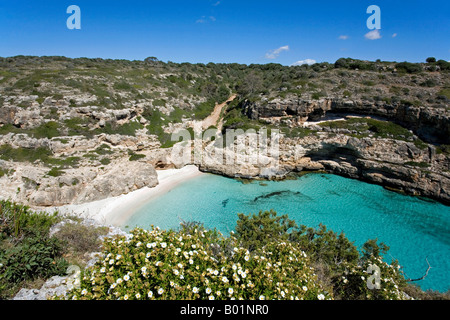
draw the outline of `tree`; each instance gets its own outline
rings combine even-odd
[[[436,58],[432,57],[430,57],[426,59],[426,62],[429,63],[436,63]]]
[[[257,74],[254,72],[250,72],[244,79],[243,83],[239,86],[238,91],[238,93],[244,96],[252,97],[263,90],[263,81],[261,77]]]

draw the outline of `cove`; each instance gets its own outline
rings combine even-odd
[[[430,289],[445,292],[450,288],[450,276],[448,272],[450,265],[450,207],[434,201],[403,195],[387,190],[382,187],[334,175],[317,173],[305,175],[294,180],[254,182],[246,184],[236,180],[210,174],[205,174],[184,182],[165,194],[150,201],[136,211],[124,225],[125,229],[137,227],[148,229],[153,225],[165,229],[177,229],[181,221],[195,221],[203,223],[207,228],[216,228],[226,235],[235,228],[238,213],[250,214],[273,209],[280,215],[286,214],[300,225],[316,227],[321,223],[337,233],[343,232],[359,248],[367,240],[376,238],[391,247],[384,261],[390,263],[393,258],[398,260],[407,277],[415,279],[421,277],[427,269],[427,258],[432,267],[427,278],[415,283],[425,290]]]

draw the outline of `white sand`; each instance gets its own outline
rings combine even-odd
[[[153,188],[146,187],[128,194],[89,203],[77,205],[68,205],[60,207],[54,207],[45,211],[58,211],[64,214],[69,213],[86,218],[94,219],[104,224],[122,227],[131,216],[140,208],[145,205],[148,201],[166,193],[181,183],[189,179],[193,178],[202,174],[196,166],[190,165],[181,169],[157,170],[159,184]]]

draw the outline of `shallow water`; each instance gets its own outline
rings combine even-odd
[[[219,176],[207,174],[184,182],[166,194],[149,202],[135,213],[126,223],[127,228],[139,227],[148,228],[152,225],[165,229],[178,229],[181,220],[202,222],[208,228],[216,228],[225,234],[235,229],[238,212],[247,214],[274,209],[279,214],[287,214],[298,223],[315,228],[321,223],[336,232],[342,232],[359,247],[367,240],[377,238],[391,247],[385,261],[390,262],[392,258],[398,259],[408,278],[420,278],[427,271],[426,257],[432,266],[427,278],[417,283],[424,289],[447,291],[450,287],[450,277],[447,271],[450,266],[450,207],[428,200],[402,195],[386,190],[382,187],[333,175],[323,174],[309,174],[297,179],[277,182],[273,181],[261,183],[256,181],[249,184]]]

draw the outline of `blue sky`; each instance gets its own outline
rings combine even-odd
[[[149,56],[155,56],[164,61],[200,63],[280,63],[284,65],[291,65],[297,62],[333,62],[342,57],[374,60],[423,62],[429,56],[450,61],[450,0],[413,1],[357,0],[340,1],[244,0],[173,0],[147,1],[44,0],[40,1],[0,0],[0,56],[4,57],[18,55],[59,56],[141,60]],[[372,41],[365,36],[370,31],[365,23],[370,15],[365,12],[370,4],[381,8],[381,28]],[[69,30],[65,23],[70,16],[66,11],[70,5],[78,5],[81,10],[81,30]]]

